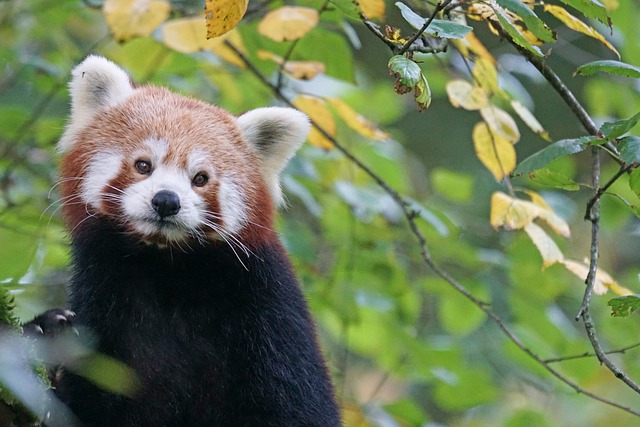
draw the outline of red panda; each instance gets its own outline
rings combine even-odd
[[[133,369],[141,386],[133,397],[125,397],[104,391],[67,371],[56,386],[59,395],[84,426],[339,426],[340,416],[327,368],[317,343],[315,328],[289,259],[273,227],[276,206],[283,200],[278,175],[306,137],[311,125],[304,114],[289,108],[260,108],[236,117],[221,108],[153,86],[134,86],[126,72],[103,57],[90,56],[73,70],[70,85],[72,104],[69,122],[60,141],[62,211],[71,236],[73,273],[69,289],[71,310],[75,313],[74,324],[89,328],[98,338],[97,350],[121,361]]]

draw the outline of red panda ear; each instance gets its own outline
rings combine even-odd
[[[58,149],[62,152],[68,151],[74,143],[76,133],[92,120],[101,109],[115,106],[123,102],[134,91],[128,74],[114,63],[100,56],[90,55],[81,63],[72,70],[72,79],[69,85],[71,97],[71,114],[65,131],[58,145]]]
[[[289,108],[272,107],[256,109],[248,112],[238,118],[238,123],[245,139],[257,152],[262,161],[261,172],[276,205],[282,204],[283,198],[280,186],[280,173],[285,166],[305,140],[310,130],[310,125],[308,117],[297,110]]]

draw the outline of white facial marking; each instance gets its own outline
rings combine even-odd
[[[168,149],[167,142],[161,139],[151,138],[144,140],[144,145],[149,149],[144,152],[150,155],[150,159],[153,165],[158,164],[163,160],[166,155]]]
[[[102,196],[105,186],[118,175],[122,166],[122,154],[114,151],[104,151],[96,154],[91,162],[88,166],[85,174],[85,178],[82,182],[81,187],[81,197],[86,203],[95,208],[99,209],[102,202]]]
[[[205,171],[209,174],[209,178],[213,180],[215,171],[213,170],[212,163],[207,152],[200,150],[193,150],[189,155],[187,160],[188,168],[188,172],[191,177],[194,177],[198,172]]]
[[[243,226],[247,221],[247,214],[246,195],[240,186],[235,183],[231,177],[227,176],[221,176],[219,184],[219,191],[218,196],[220,211],[223,219],[225,231],[233,234],[241,230]]]
[[[191,177],[184,171],[170,165],[156,163],[152,173],[145,179],[132,185],[126,189],[122,204],[124,213],[135,229],[143,235],[148,236],[160,234],[170,241],[181,241],[189,237],[201,224],[204,217],[205,204],[201,197],[192,190],[191,183]],[[177,194],[180,200],[180,210],[176,215],[170,216],[161,220],[153,208],[151,201],[158,191],[167,190]]]

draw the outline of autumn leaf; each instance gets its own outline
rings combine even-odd
[[[480,113],[487,124],[495,134],[497,134],[514,144],[518,142],[520,138],[520,133],[514,119],[505,111],[491,104],[487,104],[480,109]]]
[[[294,106],[309,116],[314,125],[309,135],[308,139],[310,143],[321,148],[328,149],[334,148],[332,142],[318,130],[318,127],[325,131],[328,135],[335,136],[336,128],[336,124],[332,114],[323,100],[316,97],[302,95],[296,98],[293,102]]]
[[[301,38],[317,25],[319,21],[319,15],[317,10],[305,7],[291,6],[283,6],[266,14],[258,26],[258,32],[263,35],[277,42],[296,40]]]
[[[533,222],[531,222],[524,226],[524,230],[535,245],[543,259],[543,270],[554,264],[564,260],[564,256],[556,244],[542,228]]]
[[[475,36],[474,32],[470,32],[462,39],[453,39],[451,40],[459,51],[463,54],[464,57],[469,57],[469,52],[471,52],[477,56],[483,58],[491,63],[495,63],[496,61],[492,54],[489,52],[479,39]]]
[[[488,103],[488,98],[486,93],[481,87],[475,86],[464,80],[450,80],[446,86],[446,91],[450,102],[453,106],[458,108],[460,107],[469,110],[478,110]]]
[[[472,136],[474,147],[476,154],[479,159],[495,177],[497,181],[500,181],[514,169],[516,165],[516,154],[512,143],[500,135],[490,130],[486,123],[481,122],[476,124],[473,130]]]
[[[539,218],[543,220],[551,227],[553,231],[562,236],[568,238],[571,234],[569,226],[567,222],[555,213],[551,207],[547,203],[544,198],[534,191],[529,190],[525,192],[531,199],[532,203],[544,209],[539,215]]]
[[[496,192],[492,195],[491,202],[491,209],[490,220],[492,227],[497,228],[502,227],[507,230],[521,229],[536,219],[540,219],[544,221],[558,234],[564,237],[570,237],[570,230],[568,224],[553,211],[547,204],[542,197],[533,192],[527,192],[532,199],[531,201],[522,200],[512,197],[500,192]]]
[[[429,106],[431,102],[431,91],[427,79],[418,65],[412,60],[403,55],[396,55],[389,59],[388,66],[390,75],[395,78],[394,90],[399,94],[405,94],[414,90],[415,98],[419,111],[423,110]]]
[[[609,290],[620,296],[630,295],[634,294],[631,290],[619,284],[605,271],[597,267],[593,290],[596,295],[603,295]],[[583,263],[567,259],[561,262],[566,268],[569,271],[585,282],[588,275],[589,267],[586,259]]]
[[[482,87],[486,93],[490,96],[499,92],[498,77],[497,71],[494,63],[491,61],[484,58],[478,58],[475,63],[473,68],[472,75],[475,83]]]
[[[511,100],[511,106],[516,113],[520,118],[529,128],[531,130],[545,140],[550,141],[550,137],[548,133],[542,126],[532,112],[518,100]]]
[[[385,132],[381,130],[373,123],[352,109],[348,104],[341,100],[336,98],[326,99],[335,110],[338,116],[351,128],[366,138],[377,140],[385,140],[389,139],[389,135]]]
[[[526,36],[521,26],[515,25],[512,21],[513,17],[506,11],[499,6],[494,0],[489,1],[495,15],[491,19],[497,19],[497,20],[504,30],[511,38],[513,42],[529,51],[535,55],[541,57],[543,56],[542,51],[532,43],[531,37]],[[537,40],[536,36],[532,37]]]
[[[237,54],[225,45],[224,40],[230,41],[240,52],[246,52],[239,32],[234,30],[220,37],[212,39],[207,39],[206,34],[206,29],[203,23],[203,17],[170,20],[162,26],[162,41],[170,48],[183,53],[191,53],[201,51],[209,51],[229,63],[242,68],[245,67],[244,61],[236,55]]]
[[[384,0],[359,0],[359,4],[361,8],[363,14],[369,19],[377,19],[384,20],[385,17],[386,9]]]
[[[248,0],[205,0],[205,14],[207,33],[207,38],[212,38],[221,36],[227,33],[237,26],[246,12],[248,4]]]
[[[315,61],[286,61],[281,57],[271,52],[263,50],[257,51],[257,57],[264,60],[270,60],[280,65],[285,73],[294,79],[303,80],[310,80],[317,76],[317,75],[325,72],[325,66],[323,63]]]
[[[138,36],[148,36],[156,28],[161,24],[168,19],[171,8],[170,3],[165,0],[105,0],[103,7],[103,11],[107,23],[115,38],[120,41],[125,41]]]
[[[543,209],[531,202],[517,199],[500,192],[494,192],[491,198],[490,223],[496,229],[501,227],[507,230],[512,230],[521,229],[532,222],[540,215]]]
[[[615,53],[620,58],[618,51],[599,33],[593,28],[589,26],[568,12],[565,8],[559,6],[544,4],[544,10],[550,13],[569,28],[576,31],[598,40]]]

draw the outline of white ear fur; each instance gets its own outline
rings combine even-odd
[[[74,143],[75,135],[87,124],[91,121],[97,112],[106,107],[113,107],[123,102],[133,91],[129,75],[114,63],[100,56],[90,55],[72,70],[72,79],[69,85],[71,97],[71,111],[70,118],[64,133],[58,144],[59,151],[64,152],[69,150]]]
[[[305,140],[310,130],[310,122],[306,115],[292,108],[269,107],[252,110],[240,116],[237,120],[246,141],[254,147],[262,160],[261,171],[276,206],[282,204],[283,198],[280,186],[280,174],[285,166]]]

